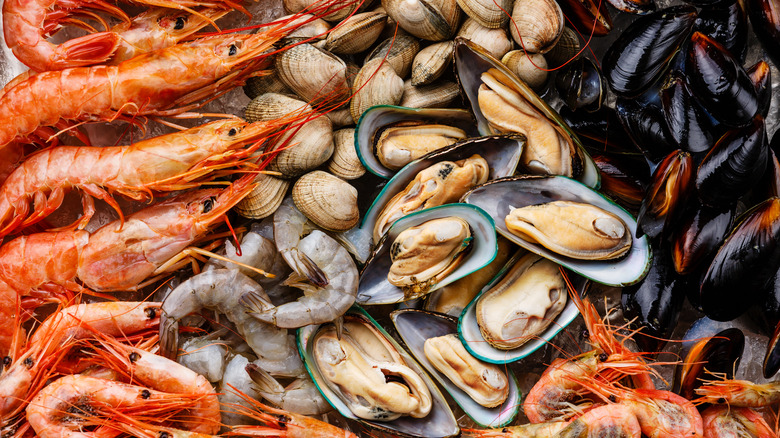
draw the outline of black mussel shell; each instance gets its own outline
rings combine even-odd
[[[772,86],[771,83],[771,70],[769,65],[765,60],[761,60],[747,70],[748,74],[755,86],[758,100],[758,111],[760,115],[766,119],[771,103]]]
[[[604,76],[612,90],[619,96],[628,97],[637,96],[649,87],[659,78],[681,44],[686,39],[693,25],[696,15],[695,8],[688,6],[675,6],[638,18],[615,41],[604,56],[602,65]]]
[[[569,127],[576,133],[590,154],[641,155],[641,151],[636,148],[633,141],[624,128],[614,109],[604,105],[597,111],[593,112],[583,111],[574,111],[563,105],[559,113]]]
[[[682,275],[686,275],[695,271],[704,263],[709,264],[717,249],[725,239],[730,229],[736,212],[733,208],[725,209],[720,209],[702,205],[698,202],[693,202],[694,206],[687,209],[681,225],[673,237],[672,256],[676,272]]]
[[[721,6],[703,9],[699,14],[694,26],[694,30],[703,33],[718,42],[730,52],[734,58],[738,60],[740,64],[744,63],[745,58],[747,51],[747,37],[748,33],[747,16],[739,2],[733,0],[732,2]]]
[[[603,36],[608,34],[611,30],[613,26],[612,21],[606,6],[607,2],[602,0],[568,0],[558,1],[558,3],[564,15],[580,34],[585,35]]]
[[[621,11],[633,14],[646,14],[656,11],[656,5],[654,0],[608,0],[612,6]]]
[[[694,169],[692,157],[689,153],[678,150],[668,155],[655,169],[641,206],[637,220],[638,224],[637,231],[638,238],[645,234],[654,239],[660,236],[665,236],[671,231],[671,227],[683,211],[694,186]]]
[[[579,57],[565,66],[557,73],[555,81],[557,91],[566,105],[573,110],[582,109],[586,111],[596,111],[601,108],[604,96],[603,83],[599,69],[589,58]]]
[[[780,323],[778,323],[772,336],[769,341],[763,365],[763,371],[764,377],[768,379],[775,375],[780,369],[780,341]]]
[[[741,66],[721,44],[709,37],[699,32],[693,32],[687,58],[686,70],[691,89],[696,97],[713,117],[724,125],[734,127],[743,126],[749,123],[758,112],[758,100],[755,87],[747,73]]]
[[[754,187],[762,178],[768,163],[769,148],[763,119],[759,114],[749,125],[729,131],[721,137],[700,164],[697,171],[696,184],[699,198],[706,204],[712,206],[727,207],[733,204],[742,196]]]
[[[639,160],[627,155],[603,155],[591,154],[601,175],[601,191],[615,200],[630,211],[635,212],[639,209],[645,193],[645,187],[649,184],[650,174],[649,167],[644,159]]]
[[[780,65],[780,9],[776,0],[746,0],[745,2],[753,30],[767,53],[772,59],[776,65]]]
[[[642,351],[659,351],[671,336],[675,326],[686,295],[686,281],[676,273],[669,255],[669,248],[665,246],[658,247],[654,245],[652,249],[653,257],[649,271],[643,280],[636,284],[624,287],[622,293],[622,305],[625,317],[634,321],[635,328],[641,328],[641,334],[648,335],[634,337]]]
[[[729,321],[744,313],[751,305],[760,301],[762,292],[768,287],[780,265],[780,198],[770,198],[746,213],[745,218],[732,232],[718,251],[702,280],[700,288],[700,303],[705,314],[713,320],[722,321]]]
[[[641,99],[618,98],[616,102],[616,113],[624,128],[634,143],[650,162],[657,163],[678,147],[669,129],[659,101],[658,104]]]
[[[722,373],[726,379],[732,379],[734,372],[738,367],[744,347],[745,337],[741,330],[734,328],[728,328],[709,338],[699,339],[690,347],[685,347],[687,353],[682,362],[677,368],[675,374],[674,391],[685,398],[692,400],[695,396],[695,389],[702,385],[701,379],[709,379],[713,377],[708,373]]]
[[[661,98],[663,110],[670,133],[681,149],[694,153],[707,151],[712,147],[715,141],[713,121],[709,115],[694,97],[683,74],[675,70],[661,91]]]

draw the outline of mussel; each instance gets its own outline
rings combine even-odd
[[[696,202],[687,208],[682,221],[682,225],[674,233],[672,251],[672,256],[674,267],[678,274],[685,275],[696,271],[699,267],[708,265],[717,249],[725,239],[731,227],[735,213],[734,208],[713,208]]]
[[[716,138],[714,126],[709,114],[694,96],[694,92],[688,84],[688,79],[679,71],[673,71],[664,85],[660,92],[663,111],[670,133],[680,149],[694,153],[707,151],[713,146]]]
[[[637,218],[639,235],[646,234],[652,238],[665,235],[671,231],[670,225],[674,223],[682,212],[689,196],[694,188],[694,174],[693,161],[689,153],[677,150],[668,155],[656,168],[641,207]]]
[[[747,50],[747,38],[748,34],[747,21],[747,16],[741,5],[738,1],[730,1],[723,5],[709,8],[704,8],[699,14],[694,27],[694,30],[702,33],[721,43],[739,62],[740,64],[744,63]]]
[[[570,108],[574,110],[581,108],[587,111],[597,111],[601,106],[605,95],[603,82],[599,68],[588,58],[580,57],[565,66],[557,74],[555,83],[559,94],[563,99],[565,104]]]
[[[734,371],[738,368],[745,342],[745,337],[741,330],[734,328],[728,328],[710,336],[704,337],[694,333],[693,339],[685,342],[683,348],[684,358],[681,364],[676,368],[674,383],[675,392],[689,399],[693,399],[696,395],[694,390],[702,384],[701,379],[707,379],[714,373],[722,373],[725,379],[733,378]],[[686,338],[690,339],[687,333]]]

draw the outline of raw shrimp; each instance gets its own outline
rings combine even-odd
[[[255,364],[246,364],[246,371],[254,383],[254,389],[264,398],[281,409],[303,415],[321,415],[333,409],[323,397],[311,379],[307,377],[295,380],[285,388],[274,378]]]
[[[3,21],[4,35],[6,43],[20,61],[35,71],[60,70],[66,68],[87,66],[108,61],[123,44],[123,40],[138,41],[139,36],[134,34],[129,36],[121,34],[125,27],[134,26],[126,14],[119,8],[103,1],[85,0],[74,2],[55,0],[6,0],[3,5]],[[127,23],[107,32],[95,32],[82,37],[73,39],[58,46],[46,40],[46,37],[52,35],[62,28],[63,24],[72,24],[92,30],[90,26],[74,18],[72,14],[80,14],[88,16],[99,21],[107,28],[104,20],[94,13],[102,11]],[[214,14],[224,13],[232,9],[237,8],[245,11],[238,3],[227,0],[221,1],[170,1],[142,0],[141,3],[185,10],[204,22],[201,27],[220,17]],[[184,23],[180,26],[176,20],[171,24],[147,25],[140,28],[149,31],[159,30],[146,36],[140,36],[141,40],[148,41],[144,45],[163,43],[167,38],[193,26]],[[220,12],[196,11],[190,8],[199,6],[215,8]],[[142,20],[151,24],[154,20],[154,14]],[[182,38],[199,29],[195,28],[180,37]]]
[[[734,438],[739,437],[770,438],[778,437],[759,413],[749,408],[745,408],[731,407],[723,405],[715,405],[708,408],[702,412],[705,438]]]
[[[499,429],[463,429],[464,437],[485,438],[552,438],[557,437],[557,434],[569,424],[565,421],[555,421],[544,423],[532,423],[515,426],[510,426]]]
[[[278,250],[288,264],[299,276],[308,278],[313,284],[322,287],[327,285],[329,280],[320,267],[298,248],[302,237],[309,233],[314,227],[303,214],[295,206],[291,197],[287,197],[273,215],[275,244]]]
[[[261,286],[245,275],[234,269],[214,269],[195,275],[182,283],[168,295],[162,305],[162,313],[160,327],[160,350],[163,357],[176,358],[178,351],[178,323],[183,317],[207,308],[215,310],[223,314],[235,325],[238,332],[259,358],[270,363],[280,364],[272,371],[298,375],[304,372],[293,336],[288,331],[258,320],[248,314],[245,307],[239,303],[240,296],[248,292],[263,294]]]
[[[242,296],[241,301],[249,310],[252,316],[262,321],[284,328],[295,328],[333,321],[345,313],[352,305],[356,298],[359,278],[357,267],[348,252],[334,240],[319,230],[314,230],[297,245],[298,250],[321,268],[329,280],[327,286],[319,287],[306,281],[307,279],[293,272],[283,284],[302,289],[305,295],[294,302],[286,303],[276,307],[266,298],[248,291]]]
[[[230,260],[235,261],[260,269],[277,277],[285,274],[289,271],[277,250],[273,241],[266,238],[254,231],[255,225],[254,223],[249,232],[244,235],[240,244],[240,256],[237,247],[228,239],[225,243],[225,258]],[[222,259],[217,259],[211,258],[204,269],[209,269],[210,265],[216,268],[222,267],[232,269],[237,269],[242,273],[261,283],[267,278],[254,271]],[[283,266],[287,272],[278,269]],[[265,281],[278,281],[275,277],[274,279]]]
[[[247,372],[245,367],[251,362],[244,355],[237,354],[227,362],[219,388],[219,399],[222,406],[231,406],[240,405],[247,408],[251,406],[247,399],[254,400],[259,400],[262,396],[255,390],[255,386]],[[223,409],[222,418],[223,424],[228,426],[235,425],[243,425],[248,424],[247,419],[232,409]],[[246,398],[238,395],[239,393],[245,395]]]
[[[0,246],[0,321],[12,321],[17,309],[15,303],[21,298],[22,311],[34,308],[46,301],[68,299],[72,292],[88,293],[137,289],[152,281],[164,272],[182,265],[189,246],[204,238],[210,229],[218,223],[227,211],[254,188],[250,175],[246,175],[225,189],[207,189],[187,192],[132,214],[125,221],[123,226],[119,220],[108,224],[91,234],[82,230],[39,233],[20,237]],[[0,354],[7,352],[18,329],[11,324],[1,324],[0,329]]]
[[[737,380],[725,379],[711,380],[705,381],[703,385],[695,389],[695,393],[701,396],[697,401],[718,404],[726,404],[737,407],[759,407],[768,406],[780,401],[780,381],[771,382],[764,384],[760,384],[745,380]]]

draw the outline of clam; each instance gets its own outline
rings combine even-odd
[[[646,237],[632,239],[630,247],[621,258],[606,260],[585,260],[573,258],[552,251],[537,243],[524,239],[509,230],[504,220],[512,209],[558,201],[567,201],[594,206],[619,218],[626,227],[625,235],[636,236],[637,221],[626,211],[599,193],[576,181],[561,176],[547,177],[526,176],[496,180],[473,189],[463,197],[461,201],[481,207],[496,220],[497,231],[505,237],[532,252],[547,258],[599,283],[621,287],[638,282],[646,274],[650,264],[651,253]],[[606,221],[614,226],[614,218]],[[611,230],[610,226],[604,225],[604,229]]]
[[[302,11],[305,9],[310,12],[322,17],[326,21],[336,22],[342,20],[352,13],[357,8],[362,4],[348,0],[329,0],[323,3],[318,0],[283,0],[284,10],[289,14],[294,14]]]
[[[512,42],[507,35],[503,28],[498,28],[492,29],[484,26],[472,18],[468,18],[464,22],[458,32],[457,36],[467,39],[484,48],[493,57],[500,59],[508,52],[512,49]]]
[[[380,12],[363,12],[365,13],[355,14],[346,20],[328,34],[324,47],[325,50],[341,55],[359,53],[369,48],[378,38],[387,21],[387,15]]]
[[[311,14],[298,14],[297,18],[293,19],[290,24],[292,27],[294,23],[302,23],[286,36],[288,38],[307,38],[324,39],[331,26],[326,21]],[[289,16],[280,17],[279,20],[283,20],[293,18],[290,14]]]
[[[282,82],[297,93],[300,97],[316,106],[318,102],[311,102],[315,99],[320,100],[327,99],[327,102],[339,102],[344,101],[349,97],[350,89],[347,81],[346,72],[347,68],[346,63],[334,55],[310,44],[300,44],[285,50],[276,57],[275,69]]]
[[[375,59],[366,63],[360,70],[355,79],[353,86],[354,94],[350,103],[350,111],[354,121],[358,121],[363,113],[372,106],[379,105],[395,105],[400,102],[403,92],[403,81],[397,74],[391,65],[383,59]]]
[[[457,319],[449,316],[413,309],[405,309],[392,312],[390,316],[399,334],[411,353],[433,378],[437,380],[469,417],[482,427],[501,427],[511,422],[519,410],[519,389],[513,372],[509,369],[481,361],[467,352],[457,336]],[[496,405],[489,408],[483,405]]]
[[[429,84],[441,76],[452,61],[454,52],[454,41],[445,41],[433,44],[419,51],[413,61],[411,73],[411,84],[416,86]]]
[[[404,83],[404,93],[401,101],[400,106],[415,108],[444,108],[449,106],[459,97],[460,93],[459,87],[455,82],[447,81],[440,81],[429,85],[413,86],[410,79]]]
[[[357,189],[341,179],[326,172],[316,170],[301,176],[295,183],[292,190],[292,198],[297,208],[310,220],[323,229],[331,231],[346,231],[358,224],[359,216],[357,198]]]
[[[433,125],[444,125],[465,132],[466,136],[470,137],[476,134],[471,116],[467,111],[458,109],[420,109],[389,106],[378,106],[368,109],[359,121],[356,131],[356,141],[355,146],[361,161],[368,170],[378,176],[385,178],[389,178],[396,173],[397,169],[392,169],[383,164],[384,159],[377,156],[376,152],[379,148],[377,142],[389,127],[411,123]]]
[[[481,133],[490,134],[509,131],[522,133],[528,137],[528,143],[522,159],[524,167],[536,173],[552,173],[569,175],[591,187],[599,187],[599,176],[597,168],[577,137],[558,114],[505,66],[477,46],[464,39],[456,38],[455,62],[459,83],[471,104]],[[528,124],[518,125],[518,120],[526,120]],[[491,83],[486,86],[485,79]],[[539,145],[532,148],[531,143]]]
[[[455,0],[383,0],[382,4],[389,16],[395,20],[402,29],[419,38],[432,41],[441,41],[452,38],[460,20],[460,11]]]
[[[404,78],[408,77],[413,65],[413,61],[420,50],[420,43],[418,39],[408,35],[400,35],[386,39],[370,52],[365,58],[364,64],[373,59],[380,58],[386,59],[397,73],[399,77]]]
[[[275,70],[270,70],[266,75],[248,78],[243,88],[245,94],[251,99],[253,99],[263,94],[271,92],[276,93],[293,93],[281,80]]]
[[[361,274],[357,302],[361,304],[384,304],[402,302],[422,296],[449,284],[487,265],[495,256],[497,248],[493,221],[480,209],[462,204],[452,204],[426,209],[403,217],[391,226],[385,238],[378,243]],[[413,228],[428,223],[422,233]],[[464,245],[470,243],[468,250],[463,253]],[[450,237],[442,242],[435,241],[443,237]],[[466,231],[471,237],[466,237]]]
[[[233,208],[242,216],[253,219],[261,219],[272,215],[280,206],[291,183],[287,180],[264,174],[259,174],[253,179],[257,186]]]
[[[580,41],[575,31],[568,27],[565,27],[560,38],[554,47],[543,55],[544,56],[551,68],[558,68],[577,56],[581,50]]]
[[[522,50],[514,50],[505,54],[501,60],[517,77],[526,83],[530,87],[535,90],[540,90],[546,84],[548,76],[547,67],[547,62],[544,55],[540,54],[529,53]]]
[[[365,170],[356,152],[354,138],[355,132],[355,128],[346,128],[334,132],[334,152],[328,164],[328,170],[333,174],[345,180],[350,180],[358,178],[365,174]]]
[[[443,148],[467,137],[466,132],[456,127],[438,124],[424,124],[423,122],[409,121],[407,122],[399,122],[384,129],[376,140],[376,154],[378,159],[386,168],[397,171],[410,162],[430,152]]]
[[[457,3],[466,14],[481,25],[488,28],[500,28],[505,26],[509,18],[507,12],[512,6],[512,0],[502,0],[498,1],[490,0],[457,0]]]
[[[550,325],[563,309],[567,301],[567,292],[566,285],[558,265],[535,254],[528,253],[517,262],[496,285],[481,295],[476,301],[476,317],[479,328],[486,341],[496,348],[502,350],[509,350],[517,348],[534,339]]]
[[[306,326],[298,330],[298,345],[308,371],[321,393],[340,414],[383,432],[408,437],[448,437],[457,435],[460,431],[456,421],[446,402],[436,386],[409,354],[405,351],[363,310],[355,306],[344,315],[343,329],[338,337],[333,323]],[[418,418],[411,415],[404,415],[401,411],[409,412],[422,417]],[[429,405],[427,415],[422,412],[425,405]],[[358,414],[372,419],[361,418]]]
[[[519,46],[528,52],[535,53],[544,53],[553,48],[560,38],[564,28],[565,20],[561,9],[555,0],[515,0],[511,19],[513,24],[509,26],[512,37]]]

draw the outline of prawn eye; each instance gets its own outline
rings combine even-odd
[[[180,16],[176,18],[176,22],[174,28],[176,30],[180,30],[184,28],[186,23],[186,17]]]
[[[610,395],[608,398],[608,400],[612,403],[616,403],[617,401],[617,397],[614,395]]]
[[[135,352],[129,354],[129,359],[131,363],[135,363],[137,361],[141,358],[140,354],[139,354]]]
[[[210,197],[204,201],[203,212],[203,213],[207,213],[211,211],[213,209],[213,205],[216,200],[216,198],[214,197]]]
[[[28,369],[32,367],[34,364],[34,360],[30,357],[26,357],[28,358],[24,359],[23,363]]]
[[[140,394],[141,398],[144,399],[149,399],[151,396],[151,392],[147,389],[143,389]]]
[[[7,366],[11,365],[12,360],[10,356],[6,356],[4,357],[3,358],[3,363],[4,367],[9,367]]]
[[[151,308],[146,308],[145,311],[147,318],[152,319],[156,318],[157,310],[156,308],[150,307]]]
[[[237,54],[238,50],[237,46],[235,44],[231,44],[229,48],[229,53],[228,51],[229,56],[233,56]]]
[[[231,128],[228,134],[230,137],[235,136],[238,132],[239,131],[235,128]]]
[[[170,438],[170,434],[167,432],[163,431],[159,433],[159,438]]]
[[[604,362],[608,359],[608,355],[604,353],[601,353],[598,358],[600,362]]]

